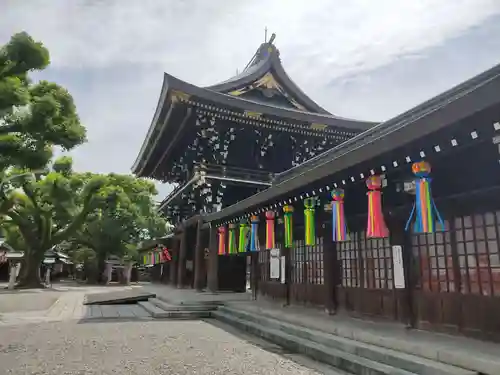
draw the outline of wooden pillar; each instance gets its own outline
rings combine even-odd
[[[194,286],[197,291],[202,291],[204,282],[203,281],[205,272],[204,267],[205,267],[204,256],[204,248],[202,228],[203,226],[203,219],[200,217],[197,224],[196,241],[194,261]]]
[[[285,299],[283,305],[286,306],[290,305],[290,290],[292,277],[291,272],[292,269],[291,264],[291,249],[284,246],[284,230],[283,219],[284,218],[280,217],[276,219],[275,233],[276,239],[276,243],[281,245],[281,256],[283,256],[285,260],[285,274],[284,276],[285,282],[284,286],[285,290]]]
[[[183,288],[184,286],[186,275],[186,267],[187,245],[187,236],[188,228],[186,225],[181,233],[181,236],[179,250],[178,264],[177,281],[177,288]]]
[[[394,246],[401,246],[402,252],[404,279],[405,284],[403,288],[395,288],[394,291],[397,303],[395,305],[394,317],[400,321],[404,322],[409,327],[415,327],[415,313],[413,303],[413,295],[415,279],[412,271],[414,262],[412,249],[411,236],[405,229],[406,220],[400,215],[396,215],[390,212],[387,216],[387,223],[390,233],[390,237],[391,251],[393,251],[392,257],[394,257]],[[393,279],[395,276],[396,270],[393,269]]]
[[[215,293],[218,291],[218,242],[217,228],[212,225],[210,229],[209,248],[208,271],[207,280],[208,284],[208,288],[210,292]]]
[[[177,282],[177,273],[178,263],[179,251],[180,239],[177,237],[173,239],[173,247],[171,256],[172,258],[169,265],[170,268],[169,275],[170,280],[169,281],[170,285],[175,286]]]
[[[255,300],[257,299],[258,288],[259,276],[259,252],[257,251],[252,251],[251,253],[250,251],[251,263],[251,269],[250,273],[251,279],[251,283],[252,299]]]
[[[318,226],[321,228],[323,240],[323,258],[324,274],[325,296],[325,309],[328,314],[335,314],[338,308],[337,291],[337,286],[339,285],[340,277],[340,268],[337,256],[337,251],[336,244],[333,240],[332,226],[331,222],[322,219],[322,224]]]

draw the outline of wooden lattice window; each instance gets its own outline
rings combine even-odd
[[[454,222],[455,226],[457,247],[458,261],[460,270],[461,288],[461,293],[470,293],[486,295],[500,295],[500,263],[499,259],[500,253],[499,247],[500,215],[500,211],[470,216],[457,217]]]
[[[305,252],[306,248],[303,240],[294,240],[292,246],[292,248],[290,252],[292,277],[291,278],[292,283],[297,284],[301,284],[305,282],[305,277],[304,279],[305,273],[304,271],[305,267]]]
[[[270,257],[270,250],[262,250],[258,252],[259,264],[259,280],[262,281],[269,281],[270,277],[269,261]]]
[[[360,248],[357,233],[349,233],[346,241],[337,243],[337,249],[338,259],[341,264],[342,273],[341,282],[342,286],[347,287],[361,287],[361,282],[360,261],[359,254]]]
[[[324,284],[324,273],[323,250],[323,237],[316,237],[316,245],[310,246],[306,245],[304,240],[294,240],[291,252],[292,283],[299,284],[307,283],[310,284]]]
[[[316,237],[316,244],[313,246],[306,246],[305,250],[306,258],[306,275],[308,284],[324,284],[324,275],[323,252],[323,237]]]
[[[424,234],[412,233],[412,250],[416,261],[418,276],[416,286],[425,291],[438,292],[452,292],[456,290],[453,268],[452,245],[449,221],[445,220],[445,227],[434,233]]]
[[[375,239],[366,239],[366,232],[360,232],[360,246],[363,257],[363,273],[364,287],[374,289],[393,289],[393,272],[392,251],[389,238]]]

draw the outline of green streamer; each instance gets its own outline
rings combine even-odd
[[[315,222],[314,218],[316,202],[316,198],[308,198],[304,200],[305,211],[304,209],[305,219],[305,244],[309,246],[315,245]]]
[[[239,243],[238,250],[241,254],[242,253],[246,252],[246,246],[248,239],[249,226],[248,223],[242,221],[240,224],[239,233],[239,239],[238,243]]]
[[[284,212],[284,224],[285,236],[284,240],[285,244],[284,244],[286,248],[290,248],[292,247],[293,239],[293,213],[294,209],[293,206],[287,205],[286,204],[283,208]]]
[[[229,230],[228,247],[228,251],[230,255],[236,254],[237,252],[236,239],[236,229],[237,225],[235,224],[229,224]]]

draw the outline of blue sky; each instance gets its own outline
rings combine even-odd
[[[280,49],[283,65],[294,81],[320,105],[340,116],[379,121],[387,119],[500,62],[500,0],[427,0],[413,1],[391,0],[240,0],[29,0],[0,0],[0,43],[7,41],[12,33],[23,30],[45,43],[51,52],[52,65],[37,77],[55,81],[68,88],[74,97],[82,120],[87,127],[89,142],[72,152],[77,170],[128,173],[138,153],[156,107],[164,71],[197,85],[210,85],[226,79],[244,67],[264,38],[264,27],[277,34],[275,45]],[[161,188],[161,195],[169,190],[169,186]]]

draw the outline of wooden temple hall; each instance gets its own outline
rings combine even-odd
[[[297,87],[284,71],[273,37],[261,46],[242,73],[220,84],[204,88],[192,85],[165,74],[157,110],[133,170],[138,175],[176,184],[177,188],[161,203],[161,209],[176,227],[167,245],[172,257],[157,279],[182,287],[193,287],[197,289],[245,291],[248,282],[255,298],[273,299],[281,303],[323,306],[329,313],[344,312],[356,316],[393,320],[413,327],[461,334],[500,341],[500,98],[500,66],[495,67],[402,114],[382,123],[361,122],[334,116],[316,104]]]

